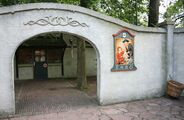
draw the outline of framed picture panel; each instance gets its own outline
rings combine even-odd
[[[132,71],[137,69],[134,64],[134,35],[132,34],[127,30],[122,30],[117,33],[118,34],[113,34],[114,42],[114,65],[112,69],[110,70],[113,71]]]

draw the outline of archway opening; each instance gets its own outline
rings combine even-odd
[[[84,106],[93,105],[97,105],[97,61],[98,57],[97,55],[97,51],[90,42],[85,39],[78,36],[67,33],[54,32],[48,33],[40,34],[29,39],[23,42],[17,49],[14,59],[14,69],[15,91],[15,98],[16,114],[34,114],[40,113],[65,111],[71,109]],[[80,46],[81,42],[85,45],[85,49]]]

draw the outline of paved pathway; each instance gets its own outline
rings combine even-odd
[[[92,89],[96,89],[93,82],[90,81],[90,86],[92,85],[95,87],[93,88],[90,87],[89,91],[85,92],[83,92],[77,89],[75,84],[76,82],[69,79],[64,79],[66,80],[44,80],[40,81],[36,80],[30,81],[22,81],[15,84],[16,102],[16,116],[26,115],[41,114],[46,113],[61,112],[66,111],[72,107],[72,109],[78,108],[82,106],[95,105],[97,105],[96,96],[96,92]]]
[[[162,97],[163,98],[159,98],[148,100],[138,101],[132,102],[128,102],[119,104],[104,106],[88,105],[90,106],[82,106],[78,108],[72,109],[72,107],[67,109],[66,111],[59,112],[46,114],[42,114],[29,116],[21,116],[13,118],[5,119],[3,120],[184,120],[184,97],[180,98],[179,100],[175,100]]]
[[[17,114],[13,117],[7,118],[1,120],[184,120],[184,96],[179,99],[172,99],[163,97],[154,99],[146,100],[131,102],[127,102],[119,104],[110,105],[106,106],[98,106],[95,100],[94,96],[92,97],[85,93],[77,90],[73,88],[71,84],[66,83],[61,85],[58,84],[58,81],[55,81],[54,87],[49,83],[42,84],[37,83],[35,84],[29,83],[26,88],[24,83],[24,87],[16,89],[17,94],[16,95],[16,106],[19,107]],[[45,90],[45,93],[41,92],[38,88]],[[33,94],[29,93],[29,91],[35,91],[35,93]],[[27,93],[27,96],[23,95]],[[64,97],[58,97],[62,95]],[[27,87],[32,86],[31,88]],[[73,97],[69,96],[72,95]]]

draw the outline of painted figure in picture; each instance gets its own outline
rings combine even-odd
[[[127,65],[128,64],[132,62],[133,62],[133,45],[131,44],[129,40],[125,39],[123,42],[123,43],[125,47],[126,57],[125,61]]]
[[[119,47],[117,48],[116,59],[116,64],[124,64],[124,52],[121,47]]]

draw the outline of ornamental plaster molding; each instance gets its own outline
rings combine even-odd
[[[67,26],[77,27],[79,26],[84,27],[88,27],[90,26],[85,23],[81,23],[76,20],[73,20],[73,18],[67,17],[62,17],[58,16],[60,17],[56,16],[57,17],[50,16],[46,16],[48,17],[41,18],[37,20],[31,20],[27,22],[24,23],[24,25],[36,25],[45,26],[49,25],[54,26]]]

